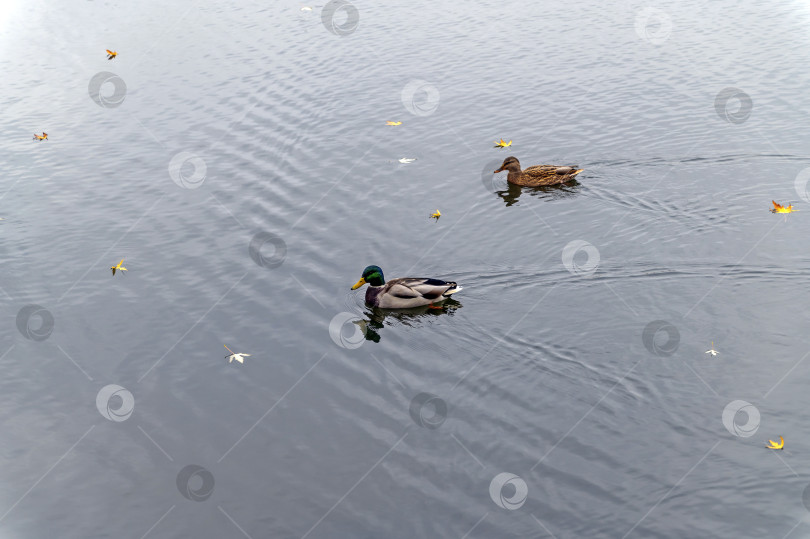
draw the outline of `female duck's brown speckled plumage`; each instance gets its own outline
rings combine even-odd
[[[493,172],[498,173],[504,170],[508,170],[507,182],[517,185],[533,187],[557,185],[565,183],[574,179],[583,170],[573,166],[540,165],[529,167],[521,171],[520,163],[516,157],[511,156],[506,158],[500,168]]]

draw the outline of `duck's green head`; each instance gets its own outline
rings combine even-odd
[[[369,284],[371,286],[381,286],[385,284],[383,273],[380,267],[372,265],[365,268],[361,278],[356,284],[352,286],[352,290],[355,290],[361,287],[365,284]]]

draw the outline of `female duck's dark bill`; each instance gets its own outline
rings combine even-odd
[[[358,282],[354,284],[351,288],[353,290],[355,290],[361,287],[366,283],[365,279],[361,277],[358,281]]]

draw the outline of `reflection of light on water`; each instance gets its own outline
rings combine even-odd
[[[7,59],[6,56],[12,56],[12,45],[18,38],[13,35],[13,31],[22,26],[22,19],[25,15],[23,9],[24,5],[22,0],[0,0],[0,62]],[[0,539],[3,539],[1,535]]]
[[[19,9],[21,8],[23,3],[22,0],[0,0],[0,32],[5,33],[8,28],[13,17],[18,14]]]

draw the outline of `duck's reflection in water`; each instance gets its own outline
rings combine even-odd
[[[446,315],[452,316],[456,310],[460,309],[462,305],[459,301],[449,298],[435,307],[426,306],[408,309],[382,309],[375,307],[366,307],[364,313],[367,319],[355,322],[364,333],[366,341],[380,342],[379,330],[383,329],[387,318],[389,326],[393,321],[412,327],[419,327],[431,317]]]
[[[550,186],[528,187],[515,185],[510,183],[506,184],[506,190],[495,191],[496,195],[503,199],[507,207],[511,206],[517,202],[522,193],[526,193],[530,196],[535,196],[541,198],[555,200],[574,196],[579,192],[581,184],[577,180],[572,180],[562,185]]]

